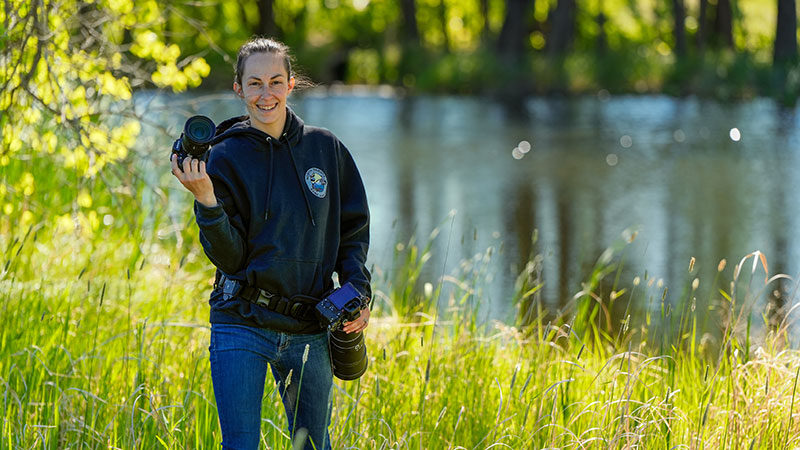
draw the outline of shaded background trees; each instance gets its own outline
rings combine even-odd
[[[213,69],[202,86],[209,89],[229,88],[236,48],[254,34],[278,37],[294,48],[302,69],[315,81],[322,83],[388,84],[418,91],[460,93],[493,93],[509,91],[538,94],[557,92],[662,92],[732,98],[773,95],[792,100],[797,94],[797,0],[310,0],[299,2],[284,0],[243,0],[235,2],[174,0],[160,5],[152,19],[156,38],[179,47],[183,55],[201,55]],[[141,27],[131,24],[117,44],[132,46]],[[91,2],[82,2],[75,14],[87,14],[96,9]],[[84,45],[98,38],[87,35]]]
[[[204,54],[214,70],[204,86],[208,88],[227,87],[230,77],[226,70],[239,43],[255,34],[274,36],[291,45],[308,75],[315,81],[393,85],[415,90],[460,93],[490,93],[517,88],[524,93],[589,92],[605,89],[611,92],[662,92],[731,98],[778,94],[794,99],[798,88],[793,76],[773,74],[773,60],[780,63],[782,73],[789,74],[796,70],[797,25],[795,0],[400,0],[315,0],[292,2],[285,0],[243,0],[239,2],[173,2],[168,8],[173,25],[166,39],[177,44],[188,53]],[[192,20],[207,23],[208,33],[200,36],[185,27]]]

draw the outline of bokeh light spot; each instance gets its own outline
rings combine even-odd
[[[731,139],[735,142],[736,142],[740,141],[741,137],[741,133],[739,129],[735,127],[731,129],[729,134]]]
[[[523,139],[518,145],[519,150],[523,153],[528,153],[531,149],[531,145],[528,141],[524,140]]]
[[[612,154],[607,155],[606,160],[607,164],[612,167],[617,165],[619,161],[619,159],[617,155],[612,153]]]
[[[631,136],[627,135],[623,135],[620,139],[620,143],[622,147],[626,148],[630,148],[632,146],[633,142]]]

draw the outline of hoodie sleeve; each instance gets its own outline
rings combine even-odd
[[[370,274],[366,266],[366,261],[369,242],[369,211],[366,194],[361,177],[349,151],[341,143],[337,141],[339,161],[339,178],[341,197],[341,232],[337,260],[335,269],[342,284],[349,282],[363,294],[371,298]]]
[[[200,241],[205,253],[213,264],[224,273],[233,274],[240,270],[245,258],[245,241],[246,231],[241,215],[238,210],[232,192],[232,184],[223,173],[219,159],[215,159],[212,155],[207,166],[217,200],[217,206],[209,208],[195,201],[194,208],[196,219],[199,229]]]

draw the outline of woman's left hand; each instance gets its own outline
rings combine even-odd
[[[370,315],[370,308],[366,308],[361,311],[359,317],[353,321],[349,322],[345,322],[342,329],[347,333],[359,332],[364,330],[368,326]]]

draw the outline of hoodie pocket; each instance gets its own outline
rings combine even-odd
[[[268,263],[254,274],[258,285],[265,289],[276,291],[286,296],[291,296],[300,294],[319,298],[325,291],[326,285],[322,271],[321,262],[289,258],[272,258]]]

